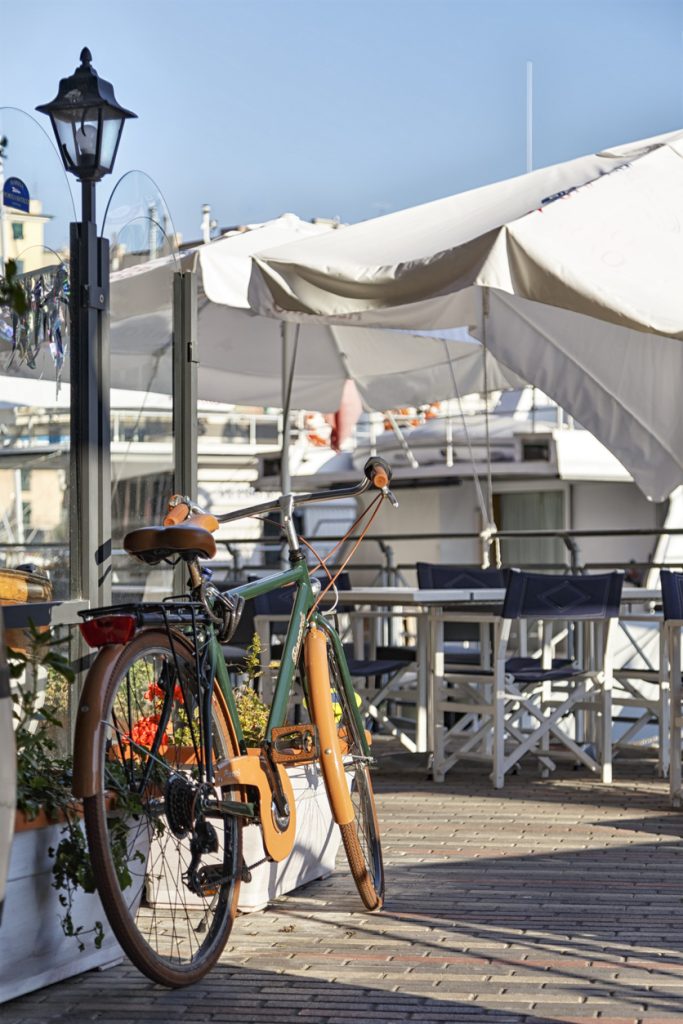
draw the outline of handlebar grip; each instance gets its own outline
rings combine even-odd
[[[220,524],[216,517],[209,513],[201,513],[191,516],[189,521],[192,525],[201,527],[212,533],[219,529]]]
[[[163,520],[163,526],[173,526],[185,521],[188,517],[190,513],[190,509],[188,505],[181,502],[174,506],[169,508]]]
[[[376,488],[381,489],[388,486],[391,481],[392,476],[392,472],[388,464],[380,457],[375,456],[368,459],[364,467],[364,471],[365,475]]]

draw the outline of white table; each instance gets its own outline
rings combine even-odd
[[[338,591],[339,605],[352,605],[357,608],[366,607],[374,611],[387,608],[406,608],[416,620],[416,671],[417,677],[416,706],[415,753],[433,752],[433,738],[429,734],[429,701],[435,672],[443,673],[443,629],[438,628],[438,613],[448,606],[449,617],[453,609],[458,621],[481,622],[481,613],[477,611],[477,605],[502,603],[505,593],[504,588],[461,588],[448,590],[385,586],[381,587],[355,587],[347,591]]]
[[[386,608],[407,608],[415,618],[417,630],[416,645],[416,663],[417,679],[415,752],[433,752],[434,737],[429,735],[429,707],[430,695],[444,671],[443,623],[445,618],[452,621],[495,625],[501,617],[488,611],[483,617],[480,609],[482,605],[502,605],[505,595],[505,588],[421,589],[417,587],[367,586],[338,592],[339,605],[366,607],[375,611]],[[661,600],[661,590],[624,586],[622,590],[622,604],[627,607],[637,604],[647,604]]]

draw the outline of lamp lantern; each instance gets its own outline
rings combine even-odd
[[[35,108],[50,117],[60,153],[65,169],[83,182],[96,182],[112,171],[125,120],[138,116],[118,104],[111,84],[100,77],[92,66],[92,56],[87,46],[80,53],[81,63],[70,76],[61,80],[56,99]]]

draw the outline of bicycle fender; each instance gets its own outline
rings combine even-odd
[[[305,640],[305,660],[309,689],[312,719],[317,728],[320,750],[320,758],[323,775],[334,819],[340,826],[354,822],[355,814],[349,791],[337,726],[333,712],[327,652],[327,639],[322,631],[313,626],[307,632]]]
[[[276,862],[284,860],[291,852],[294,847],[296,819],[295,801],[291,781],[281,764],[273,766],[278,772],[281,785],[290,810],[289,820],[286,828],[282,831],[276,823],[271,812],[273,797],[268,778],[260,763],[260,750],[254,747],[252,752],[221,762],[216,766],[215,777],[216,784],[220,786],[255,786],[259,793],[260,819],[264,848],[269,857]]]
[[[124,646],[119,644],[101,648],[87,675],[86,682],[78,703],[74,744],[74,763],[72,789],[74,796],[80,799],[93,796],[102,790],[102,769],[97,752],[100,746],[99,740],[101,731],[104,727],[104,701],[108,677]]]

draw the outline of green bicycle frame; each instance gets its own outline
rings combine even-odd
[[[227,593],[249,600],[291,585],[296,585],[296,594],[286,634],[264,741],[270,744],[272,737],[272,729],[284,724],[291,692],[293,687],[306,627],[308,613],[316,600],[306,562],[302,559],[286,570],[233,588]],[[361,717],[341,641],[336,631],[321,613],[315,611],[310,620],[324,632],[332,644],[348,706],[354,716],[365,756],[370,754]],[[215,666],[215,674],[229,710],[241,752],[245,754],[247,749],[224,657],[214,631],[210,630],[211,661]]]

